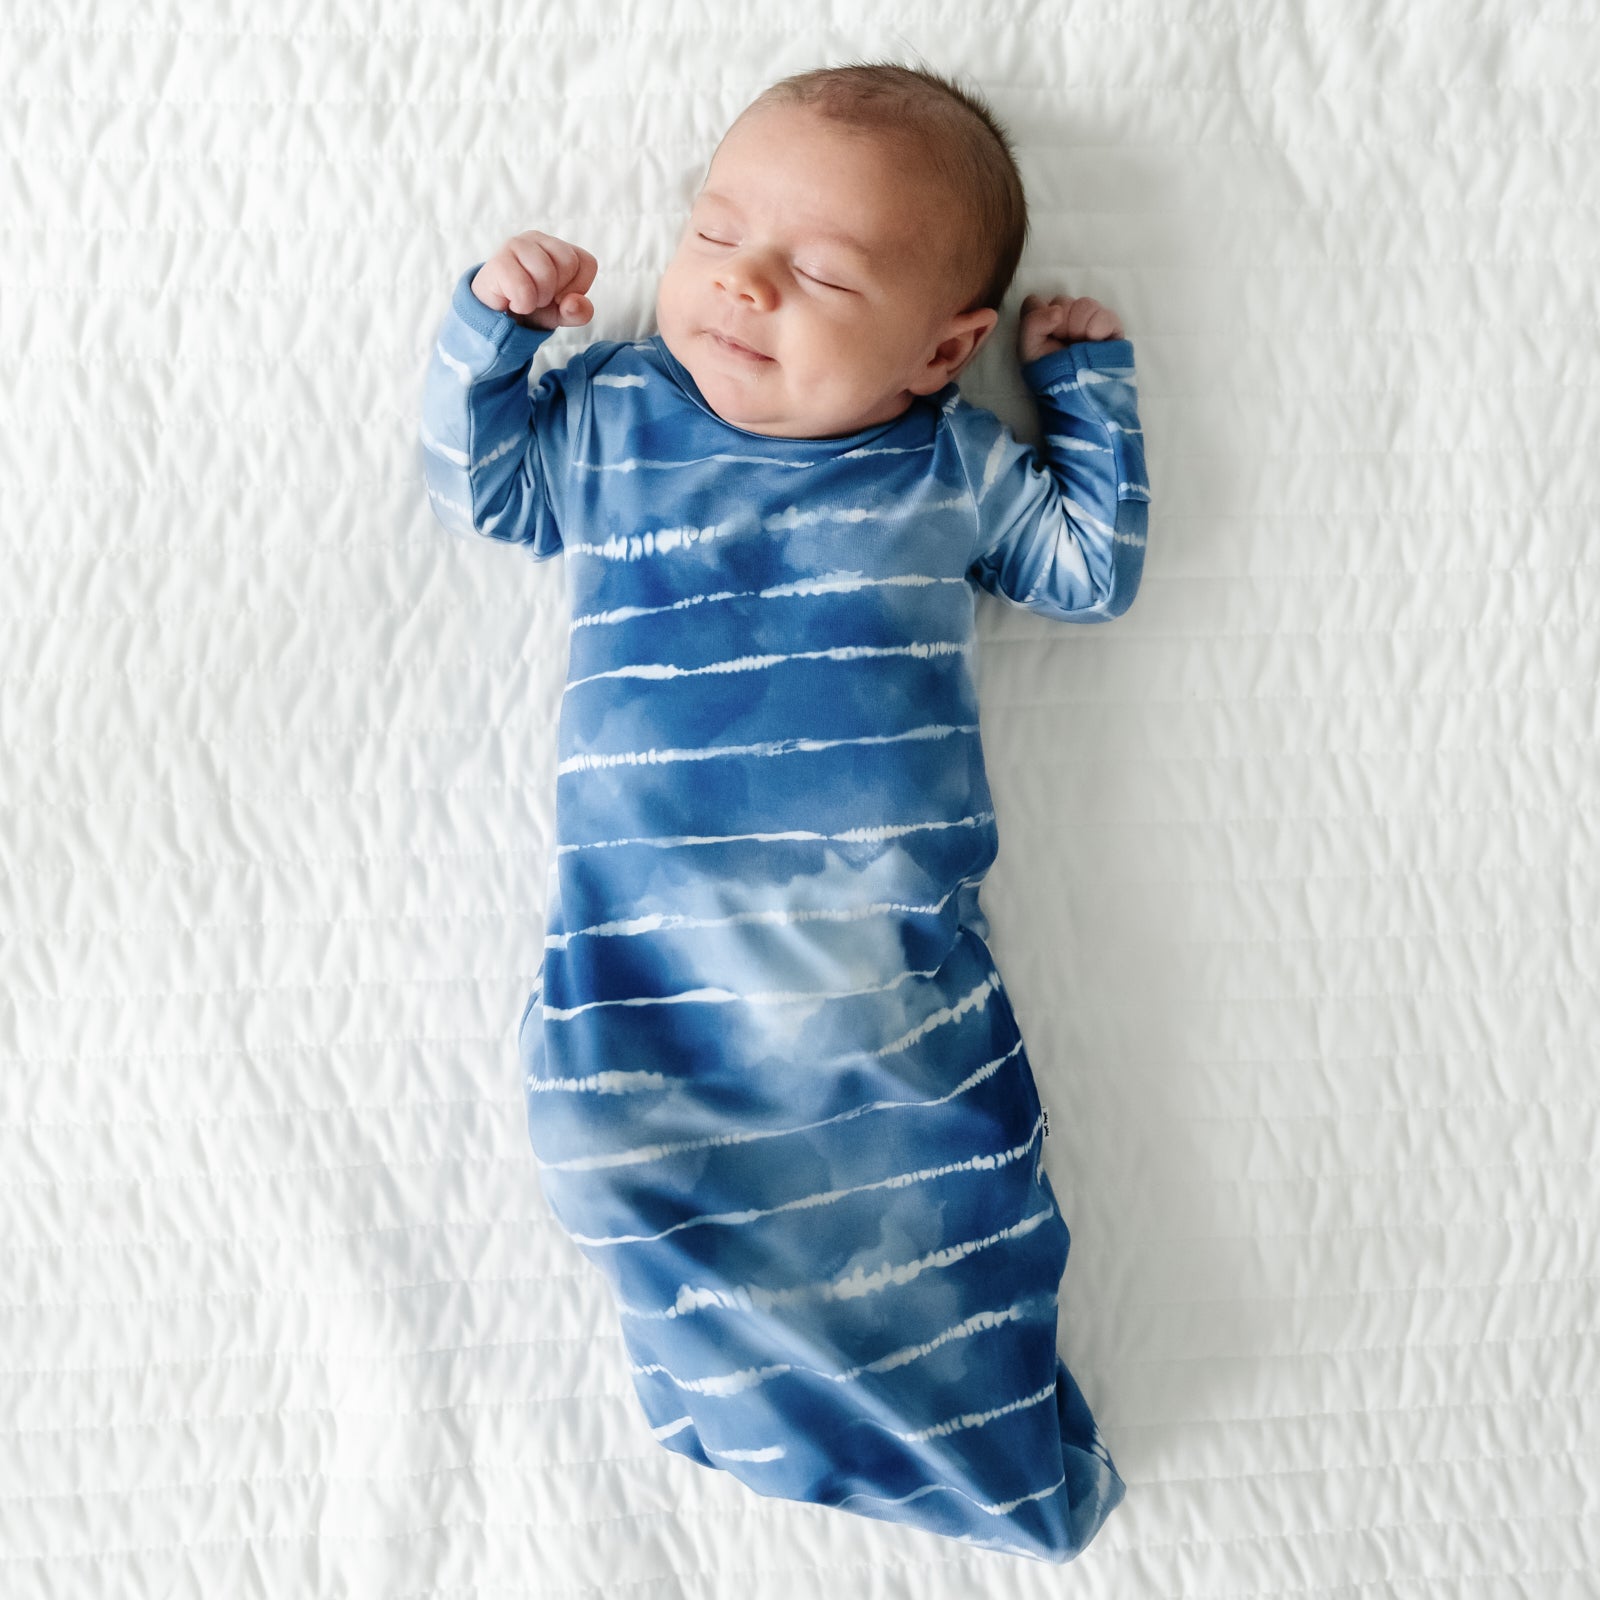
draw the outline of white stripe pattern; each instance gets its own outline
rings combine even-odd
[[[1007,437],[1002,433],[996,437],[986,457],[982,480],[977,495],[980,502],[985,498],[997,480],[1007,452]]]
[[[842,907],[785,907],[753,909],[715,917],[701,917],[678,913],[654,912],[635,918],[597,924],[545,937],[544,944],[547,949],[564,949],[578,937],[636,937],[652,933],[746,925],[790,926],[816,921],[842,923],[868,920],[887,915],[937,916],[960,890],[980,880],[967,878],[952,886],[939,900],[930,903],[878,902]]]
[[[902,1052],[930,1032],[958,1020],[971,1009],[987,1007],[988,998],[1000,988],[998,975],[993,972],[952,1006],[941,1008],[891,1044],[883,1047],[876,1052],[880,1057]]]
[[[985,826],[994,821],[994,813],[988,810],[950,820],[944,818],[908,823],[871,825],[832,832],[789,830],[710,835],[639,836],[559,845],[555,854],[633,846],[668,849],[748,842],[826,842],[869,843],[882,842],[919,832]]]
[[[988,1503],[975,1499],[953,1484],[930,1484],[905,1496],[893,1498],[858,1492],[846,1497],[838,1503],[842,1505],[854,1500],[864,1499],[883,1504],[904,1504],[930,1493],[945,1492],[957,1495],[991,1515],[1002,1516],[1009,1514],[1025,1503],[1049,1497],[1064,1485],[1065,1473],[1061,1477],[1046,1487],[1004,1502]],[[1032,1556],[1034,1552],[1007,1543],[1004,1548]],[[974,1539],[961,1541],[977,1544],[987,1543]]]
[[[925,659],[969,652],[972,647],[971,640],[933,640],[888,647],[857,645],[836,646],[818,650],[740,657],[689,668],[671,663],[632,663],[570,680],[566,686],[566,692],[590,683],[617,678],[660,680],[707,675],[727,675],[745,672],[764,671],[787,662],[810,661],[851,662],[864,659],[902,657]]]
[[[467,362],[458,358],[446,348],[441,341],[435,340],[434,353],[443,366],[457,381],[464,388],[470,386],[476,376],[473,367]]]
[[[589,555],[608,561],[632,562],[648,556],[668,554],[691,548],[698,543],[724,537],[732,530],[732,524],[717,524],[699,528],[688,526],[651,530],[639,535],[611,538],[602,543],[570,542],[564,547],[572,554]]]
[[[1037,1144],[1043,1124],[1043,1115],[1035,1121],[1031,1136],[1021,1144],[996,1153],[974,1155],[964,1160],[897,1174],[863,1184],[811,1193],[772,1207],[697,1215],[650,1234],[591,1236],[574,1233],[572,1237],[579,1244],[595,1248],[660,1241],[684,1230],[707,1225],[742,1227],[766,1217],[831,1205],[857,1194],[904,1188],[960,1173],[997,1170],[1024,1157]]]
[[[1002,1309],[986,1309],[967,1316],[919,1344],[904,1346],[875,1360],[836,1372],[796,1363],[780,1362],[702,1378],[680,1378],[658,1362],[631,1366],[629,1371],[638,1376],[661,1375],[684,1391],[716,1397],[732,1396],[789,1373],[800,1372],[839,1384],[856,1383],[864,1374],[890,1371],[923,1358],[950,1343],[1021,1321],[1028,1315],[1029,1307],[1022,1301]]]
[[[558,1092],[616,1094],[665,1089],[671,1086],[671,1080],[663,1074],[653,1071],[613,1069],[574,1078],[528,1076],[525,1081],[528,1090],[538,1093]]]
[[[542,1007],[545,1021],[568,1021],[580,1014],[596,1008],[617,1006],[636,1007],[670,1004],[712,1004],[741,1003],[753,1006],[794,1004],[810,1004],[886,992],[916,978],[929,978],[936,975],[937,969],[904,971],[887,983],[836,991],[775,991],[755,993],[741,993],[714,987],[702,987],[659,996],[637,996],[592,1001],[570,1008]]]
[[[1008,1051],[986,1062],[950,1091],[935,1098],[874,1101],[817,1121],[771,1129],[746,1130],[556,1161],[539,1161],[545,1171],[584,1171],[650,1163],[681,1154],[792,1136],[842,1124],[884,1110],[931,1109],[948,1104],[989,1079],[1021,1050],[1020,1041]]]
[[[525,429],[521,434],[508,437],[500,441],[474,463],[474,470],[489,466],[504,456],[516,452],[520,452],[526,449],[529,437]]]
[[[935,576],[914,573],[872,577],[858,573],[835,572],[817,578],[782,584],[760,590],[728,591],[694,595],[662,605],[621,607],[602,612],[585,613],[574,617],[571,624],[574,628],[607,625],[688,609],[703,604],[715,604],[744,599],[767,600],[798,597],[817,597],[876,587],[925,587],[936,583],[966,587],[966,578]]]
[[[1050,1383],[1032,1394],[998,1407],[979,1413],[965,1413],[924,1429],[908,1432],[889,1430],[907,1443],[918,1443],[979,1427],[1002,1416],[1013,1414],[1055,1398],[1057,1386],[1053,1378]]]
[[[557,765],[557,775],[621,766],[665,764],[686,761],[739,757],[775,758],[797,753],[814,753],[845,746],[890,744],[977,734],[977,724],[938,724],[919,727],[893,734],[834,739],[793,738],[752,744],[619,752],[607,754],[585,752],[571,757]]]
[[[827,522],[859,523],[866,521],[905,520],[911,516],[922,516],[931,512],[959,508],[968,503],[965,496],[917,504],[913,507],[897,506],[885,510],[866,507],[831,507],[805,512],[792,504],[780,512],[762,519],[762,528],[772,532],[789,532]]]
[[[776,1445],[759,1448],[741,1449],[720,1449],[707,1445],[702,1445],[708,1454],[722,1459],[758,1463],[771,1462],[785,1457],[786,1451],[783,1446]]]
[[[457,467],[464,468],[468,467],[469,459],[466,453],[446,445],[435,438],[424,423],[419,423],[419,437],[425,448],[431,453]]]
[[[925,1272],[939,1272],[985,1249],[1022,1238],[1058,1214],[1053,1206],[1029,1214],[1017,1223],[981,1238],[946,1246],[903,1264],[882,1263],[870,1271],[860,1267],[844,1277],[796,1285],[784,1290],[767,1290],[754,1285],[725,1290],[682,1285],[673,1304],[658,1311],[622,1304],[622,1314],[637,1321],[671,1321],[709,1309],[765,1311],[810,1299],[837,1301],[857,1299],[911,1283]]]

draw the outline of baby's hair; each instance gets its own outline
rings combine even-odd
[[[924,154],[937,178],[952,188],[962,202],[961,214],[971,222],[971,247],[960,252],[978,286],[966,309],[998,308],[1017,270],[1028,229],[1027,205],[1010,138],[985,102],[976,94],[934,71],[889,63],[860,63],[801,72],[774,83],[748,109],[775,101],[801,104],[845,126],[903,136]]]

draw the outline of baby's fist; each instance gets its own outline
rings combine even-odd
[[[546,330],[589,323],[594,309],[586,294],[598,270],[594,256],[587,251],[542,232],[529,231],[514,236],[478,270],[470,286],[472,294],[490,309],[507,313],[522,326]]]
[[[1056,296],[1048,300],[1031,293],[1023,301],[1018,340],[1019,357],[1023,365],[1074,342],[1120,339],[1125,336],[1121,322],[1114,312],[1094,299],[1083,297]]]

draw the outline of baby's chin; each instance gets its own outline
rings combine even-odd
[[[719,419],[742,430],[775,437],[806,436],[803,419],[790,417],[768,397],[753,395],[710,353],[699,348],[694,340],[676,341],[663,329],[662,339],[670,353],[690,373],[702,398]]]
[[[697,361],[692,348],[683,355],[664,339],[668,348],[694,380],[702,399],[718,418],[729,425],[746,432],[773,438],[820,439],[846,436],[860,430],[861,425],[849,418],[835,418],[813,412],[798,412],[784,407],[780,399],[770,394],[752,394],[737,378],[725,372],[714,358]]]

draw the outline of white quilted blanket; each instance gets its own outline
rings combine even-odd
[[[1580,1600],[1600,1567],[1597,812],[1600,192],[1600,12],[1584,2],[1312,0],[765,6],[710,0],[617,4],[17,4],[0,21],[6,206],[0,248],[6,618],[0,636],[0,1249],[0,1593],[21,1600],[80,1596],[921,1600],[1009,1596]],[[559,567],[444,535],[427,509],[416,440],[421,375],[452,282],[513,232],[538,225],[593,249],[600,336],[648,332],[654,282],[717,134],[765,82],[815,63],[918,57],[981,88],[1015,133],[1035,225],[1010,308],[1029,290],[1091,293],[1118,308],[1136,347],[1154,503],[1142,592],[1114,627],[1074,630],[984,602],[984,738],[1003,842],[984,903],[1053,1127],[1046,1163],[1074,1235],[1060,1336],[1130,1492],[1082,1560],[1055,1570],[751,1492],[660,1449],[636,1405],[603,1287],[546,1212],[527,1141],[513,1031],[539,957],[565,607]],[[963,387],[1026,430],[1023,390],[997,339]]]

